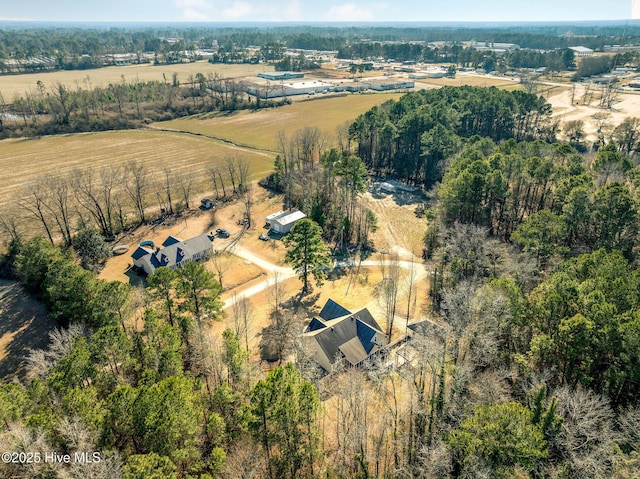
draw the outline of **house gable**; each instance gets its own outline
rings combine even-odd
[[[388,343],[387,338],[375,320],[366,308],[360,310],[356,313],[351,313],[347,309],[329,299],[320,313],[320,318],[313,318],[303,334],[307,341],[311,342],[311,348],[314,352],[315,359],[324,369],[328,370],[327,363],[333,364],[337,358],[343,357],[351,366],[356,366]]]

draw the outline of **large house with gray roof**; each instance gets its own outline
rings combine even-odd
[[[310,321],[303,334],[303,338],[308,345],[314,358],[326,371],[330,371],[333,364],[339,359],[343,359],[348,365],[359,366],[375,353],[388,344],[388,339],[378,324],[366,308],[353,313],[329,298],[319,314]]]
[[[212,252],[212,241],[210,235],[203,234],[187,240],[182,240],[174,236],[169,236],[162,244],[162,248],[158,248],[139,246],[132,255],[134,262],[134,266],[145,271],[146,274],[152,275],[156,268],[163,266],[173,269],[181,268],[186,262],[208,258]]]

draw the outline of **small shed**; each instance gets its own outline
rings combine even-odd
[[[291,229],[297,221],[306,217],[306,215],[297,209],[296,211],[292,211],[276,217],[270,220],[271,230],[279,234],[285,234],[289,233]]]

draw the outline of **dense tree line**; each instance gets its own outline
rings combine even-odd
[[[525,68],[534,68],[547,67],[548,70],[556,71],[567,70],[573,70],[576,66],[574,50],[566,49],[548,52],[517,50],[507,53],[505,60],[507,67],[512,69]]]
[[[445,87],[437,90],[424,90],[407,94],[397,101],[391,100],[359,116],[349,129],[350,138],[357,143],[358,155],[375,174],[391,174],[413,183],[429,187],[439,180],[442,174],[443,161],[457,151],[463,138],[479,135],[498,141],[510,138],[522,139],[543,138],[554,138],[554,127],[549,123],[550,105],[542,98],[519,91],[508,92],[494,88],[455,87]]]
[[[45,68],[66,69],[98,68],[104,65],[103,56],[108,54],[154,52],[154,62],[169,63],[180,61],[179,52],[189,51],[193,53],[200,48],[210,49],[217,44],[221,50],[217,55],[218,61],[250,61],[237,51],[256,45],[278,44],[290,48],[339,51],[342,58],[366,58],[372,56],[384,56],[401,60],[417,60],[457,62],[461,55],[463,64],[480,64],[470,58],[473,54],[470,49],[463,49],[460,43],[473,40],[514,43],[526,49],[550,50],[563,49],[576,44],[576,39],[566,34],[568,30],[579,36],[580,43],[593,49],[602,49],[607,44],[620,44],[622,35],[627,43],[638,43],[639,32],[636,26],[596,25],[555,25],[459,28],[455,26],[377,27],[372,26],[354,27],[309,26],[249,27],[189,27],[181,28],[162,26],[133,28],[85,28],[69,27],[27,28],[21,25],[9,26],[0,30],[0,71],[15,71],[4,60],[10,59],[23,60],[38,57],[50,57],[55,59],[55,64]],[[442,49],[425,47],[423,42],[445,41],[453,44]],[[35,62],[23,62],[21,68],[25,71],[37,71],[44,66]],[[516,63],[528,63],[532,67],[539,63],[531,53],[526,61],[520,60]],[[268,56],[262,56],[262,60],[269,61]]]
[[[433,63],[451,63],[465,67],[482,68],[488,71],[498,70],[503,72],[510,69],[546,67],[553,71],[567,70],[575,68],[575,64],[573,51],[569,49],[557,49],[549,51],[529,50],[523,50],[519,49],[499,54],[493,52],[480,50],[457,43],[434,47],[421,43],[401,43],[359,42],[346,45],[338,50],[338,58],[349,59],[363,59],[378,58],[393,59],[397,61],[409,61]],[[489,47],[492,42],[487,42]]]
[[[618,56],[602,56],[600,57],[588,57],[583,59],[580,63],[573,77],[574,80],[578,80],[582,78],[611,72],[611,71],[615,65],[624,65],[624,63],[619,61]]]
[[[327,149],[327,138],[316,128],[306,128],[297,131],[289,138],[282,132],[278,135],[279,153],[274,162],[274,172],[261,183],[284,193],[286,206],[300,208],[323,229],[324,237],[339,248],[353,245],[365,249],[370,247],[370,235],[377,227],[377,219],[374,213],[363,205],[359,197],[365,192],[368,174],[364,162],[358,157],[349,153],[346,142],[339,148]],[[342,139],[347,141],[346,133]]]
[[[498,27],[492,26],[465,27],[449,26],[355,26],[347,27],[319,26],[219,27],[194,27],[158,26],[89,28],[67,27],[30,28],[18,24],[14,26],[5,24],[0,34],[0,57],[7,57],[9,53],[20,52],[25,56],[40,55],[56,51],[75,55],[113,53],[134,53],[140,51],[157,51],[165,39],[178,37],[186,42],[187,46],[197,44],[204,48],[210,47],[215,38],[219,44],[232,43],[242,46],[260,45],[275,41],[281,41],[291,48],[326,50],[336,50],[351,38],[367,38],[378,41],[433,41],[442,40],[456,42],[478,39],[490,41],[516,43],[524,48],[541,49],[564,48],[575,45],[575,39],[565,33],[569,30],[576,35],[584,35],[579,41],[591,48],[600,48],[606,43],[620,44],[622,25],[528,25]],[[640,36],[638,26],[624,25],[625,39],[632,43]]]
[[[512,140],[498,145],[482,140],[464,150],[450,165],[438,190],[444,221],[449,224],[456,222],[478,225],[487,228],[491,234],[515,241],[528,251],[534,253],[540,266],[545,266],[552,255],[604,248],[608,251],[619,250],[629,259],[635,258],[638,232],[637,198],[634,193],[636,171],[629,160],[620,153],[612,143],[599,150],[588,169],[583,158],[567,145],[536,143],[517,143]]]

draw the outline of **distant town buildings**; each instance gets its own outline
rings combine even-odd
[[[575,55],[579,57],[587,57],[592,56],[594,52],[592,49],[582,46],[575,46],[573,47],[569,47],[570,50],[574,51]]]
[[[258,73],[257,77],[272,81],[281,81],[285,80],[292,79],[304,78],[304,73],[287,71],[280,71],[278,72],[266,72]]]
[[[493,42],[485,41],[476,41],[471,43],[471,47],[479,51],[491,51],[497,53],[503,53],[507,51],[517,50],[520,49],[520,45],[512,43]]]

